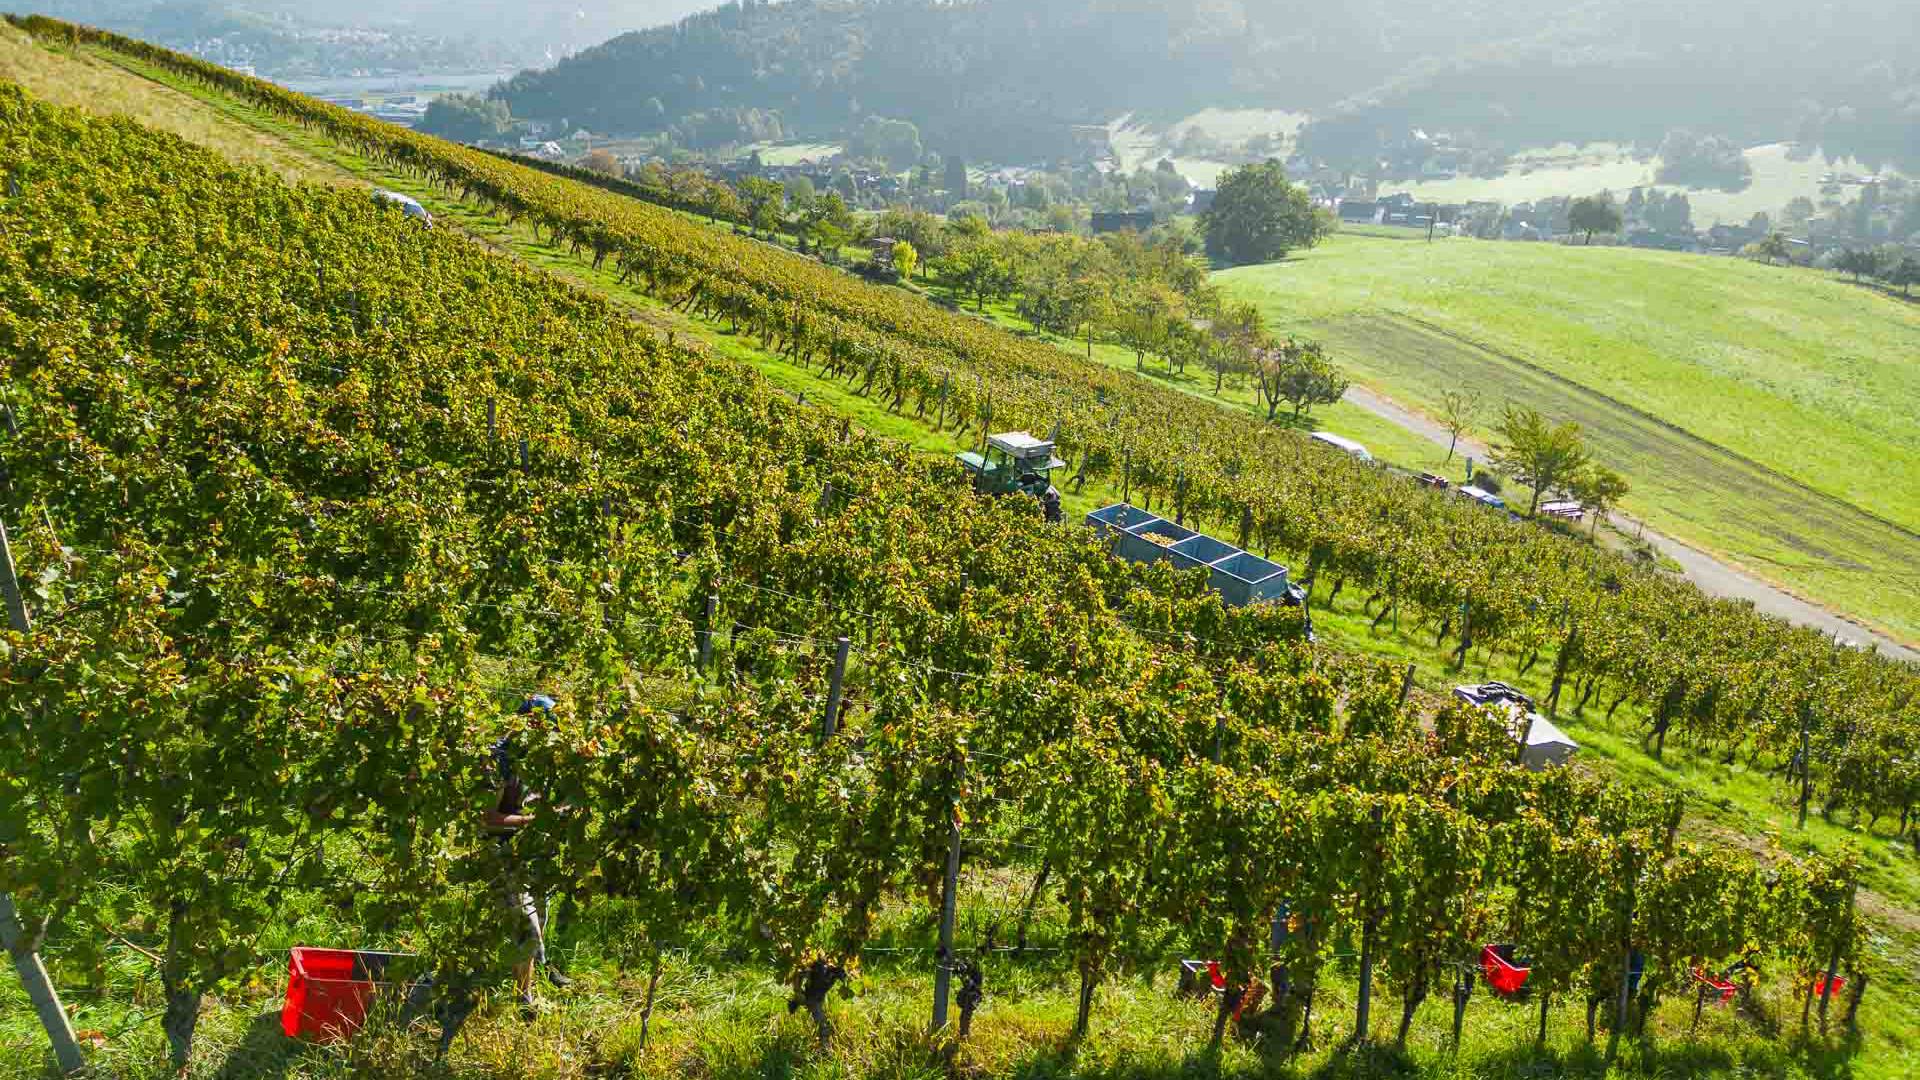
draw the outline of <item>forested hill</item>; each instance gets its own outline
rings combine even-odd
[[[1412,0],[1317,4],[1284,0],[801,0],[772,4],[748,0],[661,28],[622,35],[544,71],[523,73],[498,89],[515,114],[622,132],[657,130],[690,116],[743,109],[777,110],[789,134],[842,131],[866,113],[913,120],[932,148],[1003,160],[1056,154],[1072,124],[1102,122],[1132,110],[1166,114],[1213,104],[1263,105],[1315,112],[1323,121],[1311,135],[1329,155],[1365,156],[1369,142],[1413,127],[1450,128],[1511,149],[1565,138],[1655,141],[1669,128],[1691,127],[1751,142],[1798,138],[1872,158],[1920,161],[1920,27],[1908,0],[1832,0],[1813,9],[1776,0],[1596,0],[1568,5],[1537,0],[1485,0],[1440,11]]]
[[[598,130],[644,131],[704,110],[777,109],[789,130],[805,133],[836,130],[867,113],[913,120],[931,147],[1002,159],[1056,153],[1071,124],[1104,122],[1129,109],[1180,110],[1236,98],[1328,102],[1390,75],[1424,52],[1379,32],[1381,0],[1335,5],[1284,5],[1236,0],[981,0],[960,4],[920,0],[795,0],[786,4],[734,3],[668,27],[623,35],[545,71],[523,73],[500,89],[516,116],[566,119]],[[1415,25],[1409,41],[1427,41],[1429,29]]]

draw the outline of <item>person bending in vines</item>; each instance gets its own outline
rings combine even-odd
[[[494,806],[485,813],[485,828],[496,836],[506,856],[507,874],[503,881],[502,899],[513,932],[516,957],[514,972],[523,1019],[531,1019],[536,1012],[533,983],[536,964],[545,970],[548,981],[558,989],[570,985],[571,980],[548,962],[545,946],[548,905],[529,888],[525,868],[513,851],[513,838],[535,818],[531,808],[541,799],[539,793],[529,790],[515,768],[516,731],[497,741],[492,748],[493,763],[499,785]],[[530,729],[552,724],[554,701],[545,695],[537,695],[524,700],[516,711]]]

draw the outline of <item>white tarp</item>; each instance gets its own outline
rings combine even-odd
[[[1539,771],[1551,766],[1564,765],[1579,747],[1577,743],[1546,718],[1537,714],[1529,716],[1530,725],[1525,734],[1525,745],[1522,749],[1521,760],[1523,765],[1530,770]]]

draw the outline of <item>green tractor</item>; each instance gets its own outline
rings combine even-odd
[[[1059,495],[1049,482],[1049,473],[1063,467],[1066,463],[1054,455],[1054,442],[1039,439],[1024,431],[990,435],[986,440],[985,453],[964,452],[955,456],[970,474],[976,491],[994,496],[1020,493],[1057,505]]]

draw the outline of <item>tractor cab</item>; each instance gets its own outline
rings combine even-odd
[[[1023,431],[991,435],[986,441],[985,454],[964,452],[955,456],[971,475],[974,488],[983,494],[1002,495],[1018,492],[1040,499],[1053,489],[1048,474],[1066,464],[1054,455],[1054,444]]]

